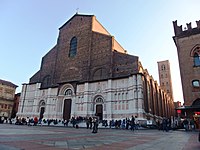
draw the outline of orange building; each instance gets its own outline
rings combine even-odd
[[[183,93],[184,101],[184,106],[177,110],[181,110],[181,116],[183,116],[189,118],[193,118],[196,120],[197,124],[200,124],[200,21],[196,21],[197,25],[197,27],[193,28],[192,27],[191,23],[187,23],[187,29],[183,30],[182,29],[182,25],[180,26],[177,25],[177,21],[174,21],[173,23],[175,36],[173,37],[177,50],[179,62],[180,72],[182,84]]]
[[[2,80],[0,78],[0,117],[3,118],[10,118],[11,116],[13,106],[14,102],[15,91],[17,87],[18,86],[8,81]]]

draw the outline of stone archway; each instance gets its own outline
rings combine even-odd
[[[62,85],[62,86],[59,91],[59,95],[63,97],[62,100],[63,98],[63,102],[62,106],[64,107],[62,107],[63,111],[62,110],[63,114],[63,120],[69,120],[71,118],[71,114],[72,100],[75,93],[74,86],[73,88],[72,84],[66,84]]]
[[[103,105],[104,101],[102,97],[102,96],[99,95],[95,97],[94,101],[96,110],[95,111],[95,115],[99,117],[99,120],[103,120]]]

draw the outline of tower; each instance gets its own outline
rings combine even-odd
[[[171,77],[170,64],[168,60],[164,60],[166,61],[161,61],[157,62],[158,64],[159,80],[161,88],[165,90],[171,97],[173,100],[173,95],[172,82]]]

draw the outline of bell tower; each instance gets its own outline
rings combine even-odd
[[[157,62],[158,64],[159,80],[161,88],[165,90],[171,97],[173,100],[173,95],[172,82],[171,77],[170,64],[168,60],[164,60],[166,61],[161,61]]]

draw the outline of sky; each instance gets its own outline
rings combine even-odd
[[[174,100],[183,102],[182,88],[176,47],[173,40],[174,33],[172,21],[178,20],[178,25],[183,25],[183,28],[186,27],[186,23],[192,22],[192,27],[196,27],[195,21],[200,20],[199,12],[200,0],[99,0],[27,0],[19,0],[15,1],[9,0],[0,0],[0,50],[1,54],[0,63],[0,79],[6,80],[18,85],[16,93],[21,92],[22,84],[24,83],[28,83],[31,76],[35,74],[40,68],[42,57],[56,44],[60,27],[77,12],[80,14],[84,14],[95,15],[97,19],[107,30],[122,46],[129,54],[138,56],[144,68],[148,70],[149,74],[153,76],[154,80],[159,81],[157,61],[169,60],[171,67],[171,72]]]

